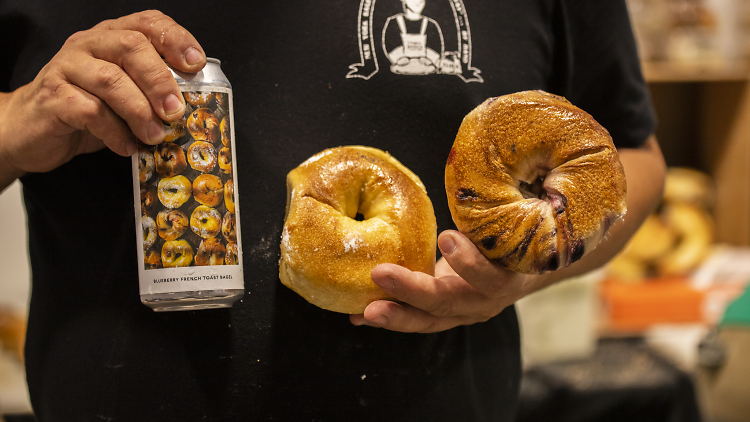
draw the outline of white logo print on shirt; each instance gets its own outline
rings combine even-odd
[[[479,69],[471,66],[472,55],[471,36],[468,17],[462,0],[431,0],[436,16],[422,15],[428,0],[384,0],[393,12],[398,12],[392,2],[400,3],[401,13],[394,13],[378,22],[375,17],[375,8],[376,0],[361,0],[358,17],[358,34],[360,62],[349,66],[351,70],[345,77],[369,79],[379,71],[377,51],[381,51],[390,63],[389,70],[395,74],[412,75],[448,74],[457,76],[466,82],[483,82]],[[455,26],[455,37],[447,41],[442,29],[448,30]],[[378,38],[372,36],[378,33],[382,35]]]

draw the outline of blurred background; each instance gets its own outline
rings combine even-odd
[[[552,287],[522,300],[518,305],[522,331],[524,366],[519,421],[695,421],[718,422],[750,421],[750,181],[750,0],[627,0],[645,73],[659,119],[658,135],[669,169],[662,203],[618,257],[602,270]]]
[[[27,233],[25,212],[23,207],[20,182],[16,182],[0,193],[0,232],[3,240],[0,244],[0,304],[0,422],[4,417],[10,422],[15,418],[23,420],[31,411],[25,380],[23,365],[23,347],[26,325],[30,284],[30,276]]]
[[[750,421],[750,178],[750,0],[627,0],[646,75],[659,119],[658,137],[670,169],[662,203],[619,256],[604,269],[549,288],[520,301],[517,306],[521,323],[524,366],[518,421],[674,421],[725,422]],[[23,373],[23,347],[30,283],[25,218],[18,182],[0,193],[0,231],[5,241],[0,244],[0,414],[7,422],[33,420]]]

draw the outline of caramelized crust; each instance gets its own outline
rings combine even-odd
[[[379,263],[394,263],[416,271],[434,274],[437,226],[432,205],[419,178],[389,154],[374,148],[351,146],[326,150],[312,157],[290,172],[287,177],[288,200],[281,245],[280,276],[281,282],[315,305],[328,310],[345,313],[362,313],[367,305],[375,300],[392,298],[371,281],[370,272]]]
[[[159,236],[168,241],[176,240],[183,235],[189,225],[189,219],[182,211],[178,210],[165,209],[159,212],[157,215],[156,223]]]
[[[235,213],[234,193],[233,180],[228,179],[224,186],[224,195],[225,205],[228,212]]]
[[[171,209],[178,208],[185,204],[192,195],[192,186],[189,180],[184,176],[179,175],[169,178],[163,178],[159,181],[158,186],[157,195],[161,203],[166,207]]]
[[[164,177],[172,177],[181,173],[186,169],[187,165],[185,154],[179,145],[164,143],[156,147],[154,155],[155,169],[158,173]]]
[[[204,107],[194,110],[189,116],[187,120],[187,128],[191,136],[197,141],[204,141],[214,143],[218,139],[220,139],[220,123],[218,119],[210,109]]]
[[[209,238],[201,241],[199,248],[195,255],[194,259],[197,266],[218,265],[224,265],[226,252],[225,246],[216,238]]]
[[[185,267],[190,265],[193,259],[193,249],[187,241],[183,239],[179,239],[177,240],[169,241],[165,242],[162,248],[161,258],[163,267],[166,268]]]
[[[568,266],[595,248],[612,224],[626,213],[626,183],[623,169],[609,133],[588,114],[563,98],[540,91],[526,91],[487,100],[466,116],[459,130],[446,165],[445,180],[447,197],[453,219],[460,231],[469,237],[484,255],[505,267],[522,273],[540,273]]]
[[[224,187],[221,179],[217,176],[210,174],[201,174],[193,181],[192,188],[193,197],[201,204],[211,207],[215,207],[218,205],[224,194]]]
[[[185,135],[186,131],[186,118],[184,117],[165,126],[166,135],[163,142],[169,143],[174,141]]]
[[[217,162],[217,154],[212,144],[204,141],[197,141],[192,143],[188,149],[187,160],[191,167],[196,170],[205,173],[211,172],[214,168]]]

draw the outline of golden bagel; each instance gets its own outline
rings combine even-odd
[[[363,312],[366,306],[373,301],[392,298],[371,281],[370,274],[373,268],[380,263],[394,263],[416,271],[434,274],[437,227],[433,209],[425,188],[417,176],[390,155],[378,149],[360,146],[350,146],[329,149],[313,156],[287,175],[287,207],[281,243],[280,276],[281,282],[315,305],[331,311],[354,314]]]

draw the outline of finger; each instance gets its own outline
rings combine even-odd
[[[149,100],[143,92],[123,69],[109,61],[93,59],[79,52],[62,66],[64,77],[72,84],[103,100],[115,114],[121,117],[127,124],[132,132],[145,143],[154,145],[162,141],[165,135],[164,125],[161,118],[155,113]],[[89,111],[83,111],[85,115]]]
[[[116,153],[123,156],[130,156],[137,151],[136,140],[125,122],[100,99],[94,95],[74,85],[63,85],[57,94],[58,98],[64,99],[65,107],[59,107],[61,111],[58,116],[62,122],[76,129],[89,132],[95,137],[103,141],[106,146]]]
[[[484,318],[483,313],[491,308],[492,303],[459,277],[455,276],[449,276],[438,279],[427,274],[418,272],[413,272],[403,267],[392,264],[381,264],[374,268],[371,274],[372,281],[398,300],[407,303],[432,315],[439,317],[449,317],[460,316],[479,320]]]
[[[525,276],[521,274],[506,269],[489,261],[466,236],[456,231],[444,231],[438,238],[438,245],[445,260],[458,275],[484,296],[492,298],[506,297],[516,295],[520,298],[522,284]]]
[[[405,304],[382,300],[373,302],[366,308],[363,314],[355,315],[350,315],[350,320],[352,324],[359,326],[364,325],[396,331],[410,333],[426,333],[442,331],[461,325],[465,323],[464,319],[459,317],[437,317],[415,307]]]
[[[167,66],[147,35],[136,30],[118,29],[110,29],[106,30],[97,29],[73,35],[69,40],[68,44],[74,45],[84,50],[93,57],[113,63],[122,68],[140,88],[149,100],[160,119],[169,121],[181,117],[184,112],[184,103],[177,84]]]
[[[180,117],[184,114],[185,104],[176,81],[164,61],[145,35],[140,32],[124,30],[113,30],[111,31],[100,31],[84,39],[81,43],[90,53],[94,57],[114,64],[121,68],[146,96],[150,102],[153,109],[161,120],[171,121]]]
[[[441,257],[436,263],[435,268],[435,277],[440,278],[446,276],[457,276],[457,273],[450,266],[445,259],[446,258]]]
[[[124,70],[145,95],[159,119],[167,121],[176,120],[184,114],[185,104],[177,84],[162,57],[175,68],[187,72],[195,72],[201,69],[206,63],[205,53],[192,35],[184,28],[169,17],[157,11],[145,11],[114,20],[106,21],[94,27],[88,37],[82,35],[73,39],[82,43],[92,56],[116,64]],[[155,143],[163,132],[159,122],[149,122],[145,129],[136,132],[144,142]],[[143,132],[151,134],[145,139]]]
[[[122,69],[146,96],[150,102],[152,107],[161,120],[173,120],[182,116],[185,112],[185,103],[175,80],[166,64],[149,42],[145,35],[136,31],[109,31],[102,36],[88,38],[84,44],[93,57],[113,63]]]
[[[156,10],[149,10],[118,18],[120,19],[104,21],[93,28],[99,29],[136,31],[145,35],[156,50],[171,65],[182,72],[194,73],[202,69],[206,62],[206,55],[202,48],[192,34],[168,16]]]

